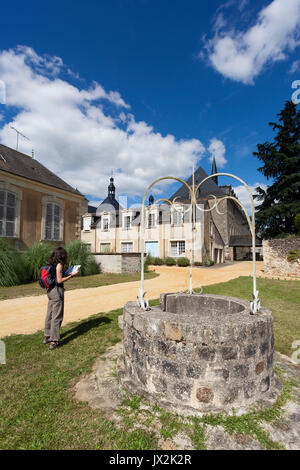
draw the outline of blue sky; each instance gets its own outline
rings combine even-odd
[[[30,154],[33,146],[36,158],[84,193],[91,201],[98,201],[106,195],[108,180],[113,169],[118,193],[129,196],[129,204],[140,200],[144,188],[156,178],[168,174],[185,178],[190,175],[193,162],[210,172],[212,152],[216,155],[219,171],[234,173],[253,186],[267,182],[257,170],[260,162],[252,156],[257,144],[272,138],[273,134],[268,122],[273,121],[293,92],[290,84],[300,78],[299,44],[300,0],[237,1],[161,0],[121,0],[40,2],[32,1],[2,4],[0,52],[0,79],[6,84],[6,104],[0,104],[0,142],[15,147],[15,135],[9,126],[13,125],[30,138],[31,142],[20,140],[20,150]],[[232,182],[242,200],[245,196],[238,183]],[[172,188],[161,187],[162,194],[171,194]],[[223,184],[231,182],[224,178]]]

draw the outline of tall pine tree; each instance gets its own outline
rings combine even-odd
[[[278,123],[269,123],[276,135],[273,142],[268,142],[257,145],[257,151],[252,154],[263,162],[263,166],[257,169],[268,179],[272,179],[272,183],[265,192],[261,187],[256,188],[257,194],[256,199],[262,203],[257,207],[256,218],[256,226],[257,230],[263,237],[268,238],[280,235],[295,233],[295,215],[300,212],[300,110],[291,101],[287,101],[284,108],[278,115]]]

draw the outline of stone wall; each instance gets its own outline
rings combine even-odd
[[[99,254],[94,254],[94,256],[101,272],[118,273],[124,273],[139,272],[141,267],[141,253],[101,253]]]
[[[288,261],[287,258],[289,251],[296,250],[300,253],[300,237],[296,238],[272,239],[263,241],[264,269],[264,271],[267,275],[294,278],[300,278],[300,257],[295,261]]]

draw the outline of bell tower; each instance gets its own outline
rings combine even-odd
[[[110,183],[108,187],[108,196],[109,198],[114,200],[115,198],[115,188],[116,190],[114,183],[114,179],[112,176],[110,179]]]

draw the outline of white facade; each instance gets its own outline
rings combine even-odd
[[[201,262],[205,259],[210,257],[205,246],[204,213],[197,208],[196,213],[195,231],[192,230],[191,213],[188,205],[176,211],[167,204],[147,206],[145,210],[144,245],[145,252],[164,259],[168,257],[176,258],[185,257],[192,259],[192,248],[194,252],[194,261]],[[141,208],[123,209],[117,211],[112,207],[100,207],[96,210],[98,219],[92,228],[90,221],[92,215],[86,214],[83,219],[82,241],[90,245],[93,253],[124,253],[141,252]],[[218,249],[218,257],[213,261],[220,262],[224,261],[222,244],[212,243],[212,250]],[[214,226],[212,225],[210,239],[214,240]],[[205,205],[200,205],[203,210]]]

